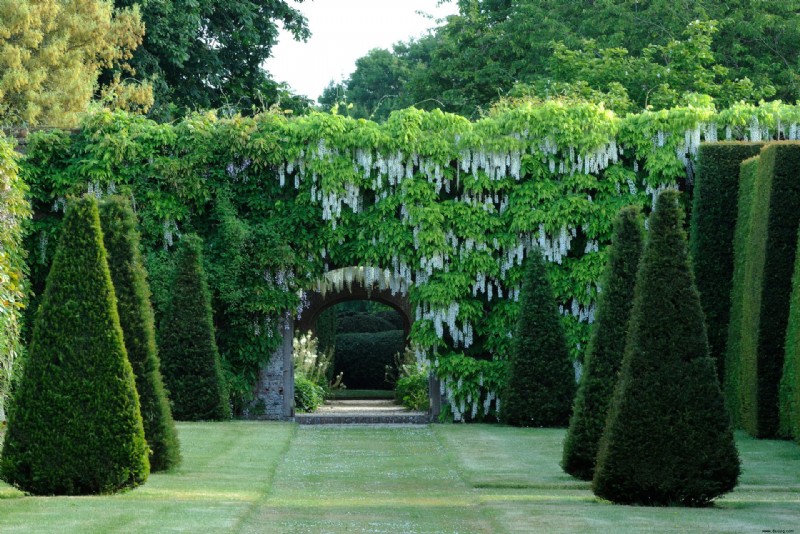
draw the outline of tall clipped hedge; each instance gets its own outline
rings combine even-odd
[[[783,368],[786,335],[789,313],[789,300],[800,216],[800,143],[774,143],[765,147],[760,154],[750,218],[750,227],[744,250],[745,256],[740,351],[740,366],[739,397],[741,422],[745,430],[755,437],[776,437],[779,427],[779,385]]]
[[[734,266],[733,242],[734,238],[734,221],[737,215],[740,164],[744,160],[757,155],[764,143],[721,142],[701,145],[698,152],[689,245],[698,289],[706,321],[710,353],[717,364],[718,375],[721,381],[724,375],[725,354],[730,310],[730,297]]]
[[[146,440],[151,451],[150,462],[152,472],[170,469],[180,463],[180,449],[169,402],[161,374],[156,344],[153,312],[149,297],[150,293],[140,249],[136,218],[128,201],[121,197],[111,197],[100,204],[101,221],[108,258],[109,269],[117,298],[117,307],[124,336],[125,348],[135,376]]]
[[[26,286],[24,282],[25,264],[25,251],[22,245],[22,222],[30,217],[30,206],[25,197],[27,187],[18,174],[17,160],[11,141],[6,139],[0,133],[0,419],[3,413],[5,398],[9,391],[14,363],[21,349],[19,340],[20,328],[20,309],[25,301],[24,296]]]
[[[225,420],[232,416],[215,337],[210,296],[203,267],[202,240],[194,235],[186,235],[181,240],[178,248],[172,297],[161,326],[160,338],[163,375],[173,403],[173,415],[178,420]]]
[[[393,385],[385,380],[387,366],[396,372],[396,364],[395,355],[403,352],[406,340],[405,332],[401,330],[389,330],[375,333],[352,333],[340,334],[336,336],[333,377],[343,372],[343,381],[349,389],[393,389]]]
[[[509,359],[506,387],[502,396],[501,419],[505,423],[517,426],[548,427],[568,426],[576,386],[574,372],[551,286],[547,276],[544,258],[538,252],[534,252],[529,259],[520,297],[520,313]]]
[[[800,262],[796,258],[792,284],[792,291],[790,301],[790,311],[786,337],[784,365],[780,386],[779,397],[780,424],[779,433],[782,437],[793,438],[800,444]],[[798,245],[800,248],[800,231],[798,237]]]
[[[730,421],[719,385],[714,360],[710,357],[700,301],[690,266],[677,192],[667,190],[658,197],[656,209],[649,219],[650,234],[640,261],[624,359],[599,450],[592,488],[599,497],[623,504],[666,505],[704,505],[735,487],[740,469]]]
[[[742,320],[745,278],[746,241],[750,231],[750,219],[759,161],[757,156],[743,161],[740,166],[740,171],[737,214],[733,243],[734,263],[730,302],[729,322],[725,355],[723,390],[734,427],[741,427],[739,393],[741,358]]]
[[[568,431],[564,442],[562,466],[567,473],[584,480],[592,480],[599,442],[604,429],[611,398],[623,357],[638,265],[644,241],[641,213],[639,207],[627,207],[620,212],[615,222],[615,229],[602,291],[598,299],[598,311],[585,361],[584,370],[578,389]]]
[[[2,477],[11,484],[33,494],[83,494],[108,493],[143,483],[149,474],[148,456],[133,373],[127,357],[104,247],[96,200],[88,197],[72,203],[67,212],[63,230],[36,319],[30,350],[11,408],[2,456]]]

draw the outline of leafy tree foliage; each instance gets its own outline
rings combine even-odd
[[[278,23],[300,41],[310,36],[305,17],[286,0],[162,0],[158,1],[114,0],[115,5],[122,7],[140,5],[142,12],[142,19],[147,29],[142,46],[135,53],[131,62],[141,80],[153,80],[155,91],[155,116],[168,119],[175,113],[183,114],[186,110],[218,108],[227,106],[246,111],[255,106],[260,108],[281,101],[282,107],[299,110],[307,107],[309,101],[291,94],[285,86],[274,81],[260,65],[269,57],[278,37]]]
[[[25,491],[37,494],[81,494],[108,493],[143,483],[149,474],[148,456],[133,373],[127,357],[104,247],[96,200],[89,196],[73,203],[68,210],[62,234],[36,321],[30,351],[10,410],[2,457],[2,477],[9,483]]]
[[[153,311],[149,299],[150,293],[142,260],[136,218],[128,202],[123,197],[112,197],[101,204],[101,218],[109,267],[117,298],[117,307],[123,331],[126,351],[135,376],[146,440],[151,452],[150,461],[151,471],[162,471],[177,466],[180,461],[179,444],[166,391],[164,387],[156,345]]]
[[[739,462],[729,416],[726,410],[713,361],[710,357],[699,297],[690,267],[678,193],[666,190],[658,198],[656,208],[649,220],[649,236],[639,265],[625,355],[599,450],[592,488],[599,497],[623,504],[703,506],[735,487],[739,473]]]
[[[520,299],[521,309],[509,359],[507,385],[502,397],[501,418],[503,422],[517,426],[554,427],[567,426],[576,387],[573,368],[551,286],[547,277],[544,257],[536,250],[529,259]]]
[[[426,38],[395,46],[393,53],[407,82],[392,104],[397,109],[419,102],[474,118],[501,97],[532,93],[542,97],[559,95],[590,96],[623,113],[649,104],[661,109],[684,101],[686,92],[710,94],[724,106],[742,99],[752,101],[773,95],[792,102],[800,96],[800,84],[796,69],[800,47],[800,1],[774,2],[703,0],[690,2],[618,0],[575,1],[557,0],[458,0],[459,12]],[[393,94],[377,80],[369,94]],[[356,109],[362,104],[354,93],[347,96]]]
[[[599,442],[603,432],[612,395],[623,357],[638,266],[644,240],[640,209],[636,207],[629,207],[622,210],[616,220],[613,240],[602,292],[598,298],[598,311],[585,361],[584,370],[576,397],[569,428],[564,443],[562,466],[566,472],[580,479],[591,480],[593,476]]]
[[[46,125],[51,126],[76,126],[78,114],[86,110],[95,93],[101,69],[113,67],[124,68],[124,62],[142,41],[144,26],[137,8],[115,9],[111,3],[103,0],[15,0],[0,2],[0,126]],[[106,97],[120,103],[148,105],[150,95],[147,89],[125,86],[117,76],[108,80],[110,86],[105,89]]]
[[[181,238],[176,265],[172,298],[162,324],[160,337],[164,377],[173,402],[173,413],[177,420],[222,420],[230,418],[231,412],[215,337],[211,306],[211,300],[207,285],[202,256],[202,240],[193,234]]]

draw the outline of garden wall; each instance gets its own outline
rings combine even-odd
[[[30,188],[36,216],[27,240],[34,291],[43,285],[68,197],[88,193],[101,197],[114,191],[132,197],[140,218],[157,315],[167,292],[173,244],[187,231],[203,236],[220,349],[239,411],[251,401],[261,368],[281,343],[279,328],[302,307],[302,292],[328,270],[354,265],[373,266],[385,272],[393,287],[407,287],[416,318],[409,338],[419,357],[430,361],[456,420],[494,413],[515,318],[523,260],[535,246],[544,251],[574,358],[579,361],[587,342],[613,218],[621,207],[630,204],[650,206],[659,190],[684,186],[701,140],[797,138],[800,108],[776,103],[758,107],[743,105],[722,111],[692,106],[619,118],[601,106],[573,101],[525,102],[514,108],[498,109],[476,123],[438,111],[401,110],[382,125],[319,112],[296,118],[270,113],[251,118],[194,115],[174,124],[157,124],[140,117],[102,112],[88,118],[79,133],[39,132],[31,135],[22,173]]]

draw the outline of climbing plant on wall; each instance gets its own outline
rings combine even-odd
[[[10,385],[14,363],[20,350],[19,338],[20,322],[20,312],[24,302],[25,286],[23,277],[25,255],[22,246],[22,223],[29,217],[29,206],[24,197],[26,190],[25,185],[18,175],[17,158],[10,141],[0,135],[0,410],[3,410],[3,403]]]
[[[800,107],[779,104],[741,105],[720,112],[699,97],[694,105],[621,118],[599,105],[563,100],[515,102],[474,123],[455,115],[409,109],[394,113],[384,124],[319,113],[293,118],[273,113],[221,120],[211,114],[191,116],[173,125],[156,124],[141,117],[104,112],[91,116],[77,134],[37,133],[31,137],[24,171],[38,215],[28,240],[35,286],[40,283],[68,194],[120,192],[131,197],[141,219],[143,242],[155,264],[166,260],[182,232],[197,232],[205,238],[218,331],[220,347],[239,409],[243,409],[259,368],[279,342],[278,330],[291,314],[302,313],[302,291],[314,287],[324,273],[346,266],[369,266],[392,290],[407,291],[416,315],[410,338],[419,358],[430,361],[456,419],[472,419],[493,414],[518,305],[523,259],[537,246],[549,262],[549,276],[559,303],[573,357],[579,360],[586,345],[614,215],[628,204],[650,205],[657,191],[691,183],[693,159],[701,140],[798,138]],[[154,300],[159,303],[158,276],[154,276]]]

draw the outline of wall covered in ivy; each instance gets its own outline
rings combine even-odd
[[[523,260],[533,247],[540,247],[547,259],[574,358],[580,361],[588,336],[614,215],[625,204],[651,206],[656,192],[668,188],[692,189],[694,157],[701,142],[729,139],[799,138],[800,108],[776,103],[717,111],[709,103],[621,117],[592,103],[556,101],[518,103],[472,123],[456,115],[410,109],[395,113],[383,124],[320,113],[294,118],[274,113],[245,118],[220,119],[213,115],[196,115],[174,124],[158,124],[133,115],[100,113],[89,118],[78,133],[42,132],[31,135],[22,173],[30,187],[36,217],[27,240],[34,288],[42,286],[67,198],[72,195],[122,193],[132,197],[142,224],[157,309],[167,290],[172,247],[184,231],[204,236],[220,346],[238,406],[244,407],[260,366],[278,343],[287,315],[303,312],[302,290],[313,288],[323,274],[337,268],[357,265],[377,268],[388,287],[408,293],[417,317],[410,336],[419,358],[431,361],[456,419],[476,419],[497,410],[497,394],[516,314]]]
[[[2,412],[3,400],[8,392],[14,363],[21,350],[19,341],[21,312],[23,307],[26,288],[24,279],[25,255],[21,245],[23,222],[29,217],[29,205],[25,197],[26,188],[18,174],[17,156],[11,141],[0,135],[0,412]]]

